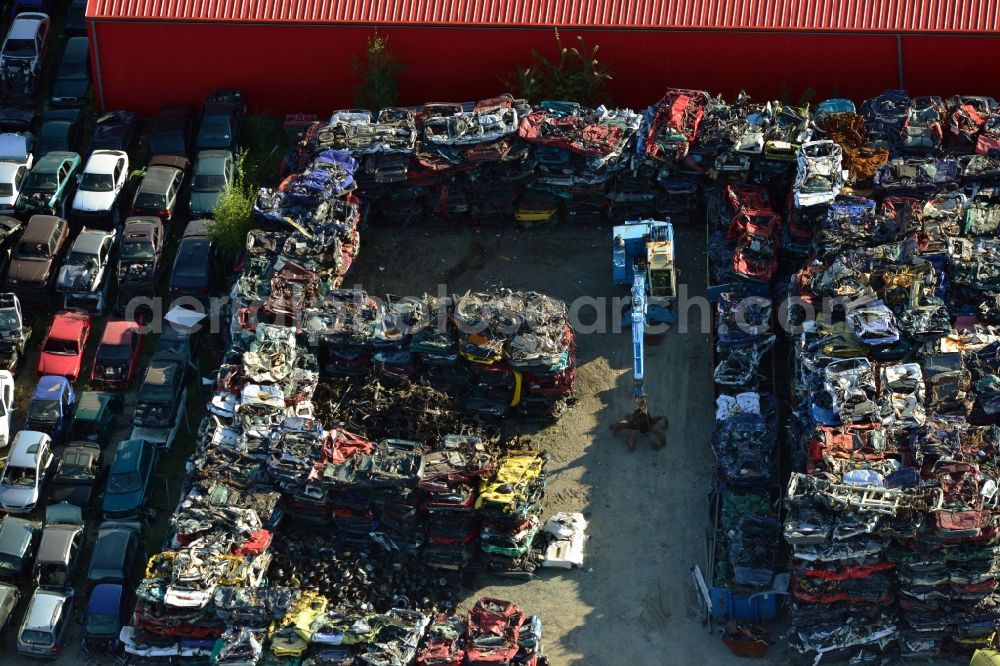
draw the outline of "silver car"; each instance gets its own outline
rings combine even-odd
[[[17,649],[19,654],[36,658],[57,658],[62,651],[68,638],[68,630],[73,618],[74,594],[73,589],[59,589],[39,587],[32,596],[17,636]]]

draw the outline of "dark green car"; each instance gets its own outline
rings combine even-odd
[[[109,440],[115,428],[117,415],[123,410],[124,399],[122,395],[95,391],[86,391],[80,397],[71,428],[69,440],[77,441],[104,442]]]
[[[205,217],[210,216],[224,188],[233,181],[234,160],[232,152],[225,150],[206,150],[199,153],[196,162],[191,187],[189,206],[192,217]]]
[[[63,215],[68,195],[75,183],[75,179],[82,166],[81,156],[74,152],[53,151],[47,154],[36,162],[24,180],[18,197],[15,204],[15,211],[24,215],[41,214],[54,214]]]
[[[115,519],[138,518],[151,497],[154,472],[157,459],[157,450],[155,446],[140,439],[129,439],[119,443],[106,484],[103,506],[104,519]]]

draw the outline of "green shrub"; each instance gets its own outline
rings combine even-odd
[[[237,154],[234,167],[234,179],[222,192],[213,209],[213,217],[208,226],[212,239],[227,258],[231,260],[240,255],[245,248],[247,233],[253,228],[252,219],[252,209],[256,194],[254,185],[248,182],[246,176],[246,152],[242,151]]]
[[[375,111],[384,108],[394,106],[398,103],[399,96],[398,79],[405,68],[391,51],[388,38],[377,32],[369,38],[363,59],[352,54],[352,74],[361,81],[353,89],[353,98],[355,106]]]
[[[597,57],[599,49],[598,45],[589,48],[581,36],[577,36],[577,47],[565,47],[556,28],[555,37],[559,53],[558,59],[553,61],[532,50],[532,65],[525,67],[518,66],[513,73],[501,77],[506,87],[516,94],[534,104],[546,99],[575,101],[591,106],[611,103],[607,82],[612,79],[612,65],[600,63]]]

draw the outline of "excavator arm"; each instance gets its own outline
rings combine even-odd
[[[631,323],[633,347],[633,372],[635,396],[638,407],[639,400],[645,406],[644,371],[644,340],[647,316],[646,275],[643,266],[636,264],[634,272],[631,294]]]

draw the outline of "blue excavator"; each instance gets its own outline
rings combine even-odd
[[[613,276],[616,285],[631,286],[631,304],[622,314],[623,325],[631,326],[633,347],[633,374],[636,405],[632,420],[646,419],[648,428],[649,415],[644,383],[645,338],[648,326],[670,324],[677,321],[676,300],[676,277],[673,228],[669,221],[640,220],[626,222],[613,228],[612,241]],[[634,424],[621,426],[639,430],[644,433],[645,429]]]

